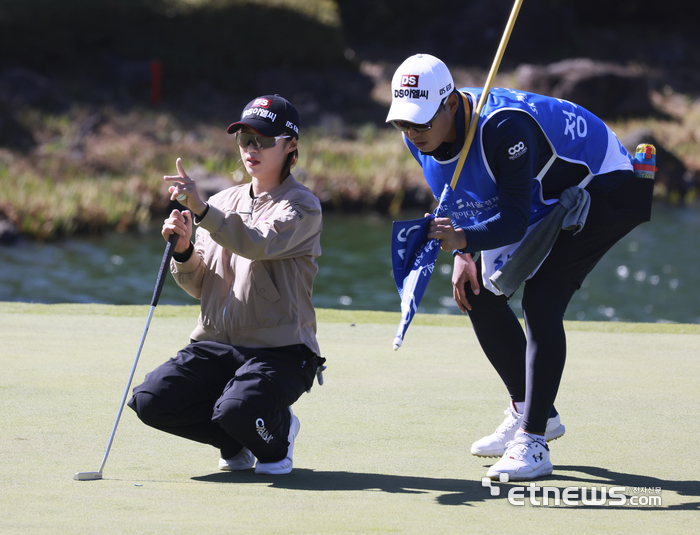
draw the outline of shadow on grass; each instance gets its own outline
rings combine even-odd
[[[625,487],[625,494],[629,496],[660,496],[663,503],[663,493],[674,492],[679,496],[688,496],[696,499],[696,501],[682,503],[665,506],[633,505],[628,504],[619,506],[609,505],[586,505],[591,508],[613,509],[660,510],[670,511],[677,510],[700,510],[700,481],[685,480],[681,481],[667,480],[645,475],[622,473],[599,467],[567,465],[555,466],[555,476],[559,479],[566,479],[573,484],[568,486],[591,487]],[[562,475],[561,472],[578,472],[584,474],[583,478],[568,474]],[[653,489],[660,489],[660,493],[649,492]]]
[[[475,481],[456,479],[445,479],[368,473],[334,472],[315,471],[310,469],[295,469],[290,475],[276,476],[257,475],[253,471],[239,472],[224,472],[202,476],[193,477],[192,480],[214,483],[269,483],[271,487],[292,490],[317,491],[380,491],[392,494],[440,493],[436,500],[440,505],[470,505],[475,502],[482,502],[491,499],[488,489],[484,489],[480,481]]]
[[[193,477],[195,481],[214,483],[258,484],[269,483],[271,487],[290,490],[313,491],[380,491],[392,494],[406,494],[439,493],[435,501],[442,506],[471,505],[492,500],[507,500],[507,491],[492,497],[490,489],[484,488],[480,480],[447,479],[366,473],[316,471],[309,469],[295,469],[291,474],[282,476],[270,476],[256,475],[252,470],[243,472],[225,472]],[[616,472],[595,466],[556,466],[553,476],[534,480],[537,487],[557,488],[560,496],[564,496],[564,490],[568,488],[567,498],[579,505],[569,505],[562,503],[559,507],[584,507],[590,509],[616,509],[648,511],[700,510],[700,500],[670,505],[632,505],[629,500],[624,506],[599,502],[601,487],[624,487],[626,496],[660,496],[663,504],[663,493],[674,492],[681,496],[700,498],[700,481],[672,481],[641,475]],[[525,488],[524,496],[526,503],[530,503],[530,494],[527,489],[531,482],[514,482],[507,484],[493,482],[492,486],[504,489],[517,486]],[[567,481],[568,485],[555,487],[548,485],[548,480]],[[540,489],[536,495],[538,502],[532,505],[540,505],[542,494]],[[651,489],[660,489],[660,494],[648,493]],[[592,488],[597,489],[597,496],[591,493]],[[571,493],[571,487],[578,487],[575,491]],[[578,476],[570,472],[584,474]]]

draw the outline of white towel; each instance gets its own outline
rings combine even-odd
[[[494,286],[502,293],[510,297],[522,283],[534,274],[549,253],[561,230],[573,230],[576,235],[584,226],[590,206],[590,194],[584,189],[576,186],[567,189],[561,195],[557,204],[552,210],[525,238],[500,269],[493,274],[489,279]]]

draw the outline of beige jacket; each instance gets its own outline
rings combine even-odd
[[[202,301],[198,325],[191,334],[192,339],[200,341],[215,341],[243,347],[277,347],[295,344],[305,344],[319,356],[320,352],[316,338],[316,317],[311,301],[313,280],[318,270],[316,259],[321,253],[320,236],[322,229],[322,214],[319,200],[290,174],[278,187],[256,199],[251,198],[251,184],[235,186],[210,197],[208,210],[197,228],[194,252],[186,262],[171,261],[171,271],[177,283],[190,295]]]

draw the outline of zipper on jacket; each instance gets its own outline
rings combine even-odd
[[[229,295],[227,301],[222,310],[222,326],[224,329],[226,324],[225,322],[226,312],[232,296],[233,292],[233,288],[235,281],[235,271],[234,274],[234,281],[232,281],[229,291]],[[247,215],[249,219],[244,223],[250,223],[252,220],[256,202],[257,197],[251,196],[251,202],[249,212],[239,212],[240,214]],[[235,256],[237,254],[231,253]]]

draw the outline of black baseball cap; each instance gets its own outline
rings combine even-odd
[[[230,125],[227,130],[228,134],[233,134],[244,126],[248,126],[260,134],[267,137],[274,137],[286,134],[298,139],[299,135],[299,119],[298,112],[290,102],[277,94],[258,97],[247,104],[242,113],[239,121]]]

